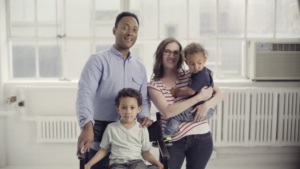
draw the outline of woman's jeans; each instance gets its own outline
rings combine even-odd
[[[192,122],[196,113],[191,113],[191,112],[194,108],[195,107],[191,107],[189,108],[183,112],[171,118],[169,118],[166,124],[166,128],[164,130],[164,134],[167,135],[176,135],[179,128],[180,122]],[[212,117],[215,111],[215,109],[210,108],[208,111],[206,116],[202,121],[206,120]]]
[[[169,168],[172,169],[181,169],[183,163],[185,158],[186,158],[186,169],[205,169],[206,166],[209,160],[213,150],[213,144],[212,137],[210,132],[209,132],[205,134],[191,135],[186,136],[179,140],[171,143],[173,143],[172,147],[167,147],[170,156],[169,163]]]

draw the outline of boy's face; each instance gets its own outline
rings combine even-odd
[[[204,56],[202,52],[198,52],[191,54],[187,54],[186,59],[185,61],[188,66],[190,71],[193,73],[198,73],[198,72],[203,70],[204,66],[205,62],[206,64],[207,57]]]
[[[141,106],[138,106],[138,103],[136,98],[130,97],[124,97],[120,98],[120,103],[119,107],[116,107],[117,110],[120,115],[121,115],[123,122],[129,123],[133,122],[137,115],[141,110]]]
[[[138,36],[138,24],[135,18],[130,16],[126,16],[122,18],[121,19],[118,24],[118,26],[116,29],[114,26],[113,30],[113,34],[115,35],[116,42],[115,40],[115,47],[119,50],[129,50],[135,43]]]

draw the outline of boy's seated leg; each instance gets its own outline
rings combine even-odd
[[[147,167],[145,163],[141,160],[132,160],[134,161],[130,161],[129,164],[128,169],[146,169]]]
[[[206,116],[203,121],[208,119],[212,117],[215,111],[215,109],[210,108],[208,111]]]
[[[119,163],[115,163],[111,165],[110,164],[109,169],[127,169],[127,167],[123,164],[122,163],[120,164],[121,163],[117,164]]]
[[[147,165],[147,169],[158,169],[158,167],[154,165]]]
[[[101,160],[97,163],[90,168],[92,169],[108,169],[109,165],[109,157],[111,153],[112,152],[108,152],[108,154]],[[98,151],[96,151],[92,149],[91,148],[89,153],[88,151],[89,155],[89,160],[91,160],[97,152]]]

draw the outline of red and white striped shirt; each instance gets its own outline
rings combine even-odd
[[[208,123],[208,120],[196,123],[192,122],[181,122],[179,126],[179,131],[176,135],[172,137],[172,141],[176,141],[184,137],[184,136],[196,134],[204,134],[210,131]],[[161,92],[164,96],[169,104],[171,104],[183,101],[187,99],[187,97],[178,97],[174,98],[171,94],[169,89],[160,81],[157,81],[151,80],[146,87],[154,89]],[[179,88],[182,90],[186,89],[188,86],[188,82],[192,73],[188,70],[186,70],[184,76],[179,76],[175,83],[174,87]],[[167,120],[163,115],[162,116],[161,114],[162,120],[162,128],[163,132],[166,126]]]

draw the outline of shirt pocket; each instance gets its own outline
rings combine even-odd
[[[138,77],[132,77],[133,84],[132,87],[133,88],[139,91],[141,87],[143,80],[142,78]]]

